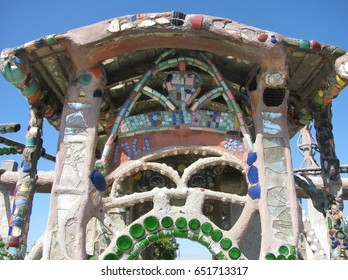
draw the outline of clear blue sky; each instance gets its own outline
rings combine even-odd
[[[257,0],[253,1],[247,0],[240,1],[226,0],[178,0],[174,1],[166,0],[134,0],[122,1],[118,0],[84,1],[75,0],[45,1],[41,0],[25,1],[13,0],[2,4],[0,12],[0,51],[8,47],[14,47],[46,35],[59,33],[107,19],[130,14],[175,11],[179,11],[189,14],[204,14],[226,18],[263,29],[273,31],[289,37],[308,40],[312,39],[348,50],[347,16],[348,6],[348,0],[337,0],[332,2],[327,0],[305,1],[295,0],[291,1],[267,0],[263,1]],[[0,123],[17,122],[22,125],[21,131],[15,134],[3,135],[24,143],[29,112],[27,101],[16,88],[4,80],[0,74]],[[348,153],[345,144],[347,133],[346,109],[348,105],[348,91],[347,87],[333,103],[333,121],[337,155],[343,164],[348,164]],[[46,224],[49,201],[45,195],[36,195],[28,245],[39,237]],[[44,146],[49,154],[55,154],[57,145],[55,141],[57,134],[45,121],[44,130]],[[51,170],[55,167],[46,160],[42,159],[39,164],[39,170]],[[302,161],[297,150],[293,150],[294,163],[296,169]],[[7,158],[1,156],[0,161]],[[15,157],[16,160],[20,161],[20,157]],[[291,141],[296,143],[296,138]]]

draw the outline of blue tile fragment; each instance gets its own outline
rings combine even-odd
[[[251,166],[248,172],[248,179],[250,184],[252,185],[258,183],[259,179],[258,174],[258,170],[255,166]]]
[[[249,188],[248,193],[249,195],[253,200],[258,199],[260,198],[261,192],[261,188],[259,184],[257,182],[257,184]]]
[[[24,219],[18,216],[17,215],[13,221],[13,224],[11,225],[15,226],[22,227],[24,223]]]
[[[256,163],[257,158],[257,154],[256,152],[252,152],[248,154],[247,161],[247,163],[250,167],[255,161]]]
[[[332,249],[338,248],[337,247],[340,245],[340,241],[338,240],[334,241],[333,241],[331,245]]]
[[[119,146],[118,144],[115,148],[114,153],[114,163],[118,163],[119,161]]]
[[[30,172],[31,166],[32,165],[28,162],[24,162],[23,165],[23,172],[27,173]]]

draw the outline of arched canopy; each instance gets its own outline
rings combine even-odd
[[[18,86],[18,80],[28,75],[33,78],[33,87],[39,82],[39,87],[47,96],[47,118],[52,125],[59,129],[61,120],[61,114],[68,86],[83,72],[98,65],[102,66],[107,77],[107,82],[104,92],[100,119],[97,155],[101,155],[109,131],[108,127],[139,78],[146,70],[151,62],[168,49],[173,48],[179,51],[198,51],[210,54],[212,61],[223,75],[228,85],[238,92],[239,88],[243,88],[247,85],[253,86],[255,76],[260,68],[277,69],[289,65],[289,72],[287,84],[289,91],[289,103],[291,107],[288,117],[289,123],[293,124],[292,130],[298,129],[310,118],[315,102],[326,104],[332,100],[332,96],[324,98],[318,90],[324,84],[330,83],[331,79],[335,77],[335,61],[346,54],[344,50],[312,40],[289,38],[277,33],[245,25],[229,19],[205,15],[187,14],[179,12],[158,13],[130,15],[107,20],[59,34],[46,36],[11,49],[6,49],[2,52],[0,68],[8,80]],[[7,75],[10,66],[21,69],[16,77]],[[152,81],[151,87],[155,89],[161,85],[163,76]],[[208,91],[212,80],[207,76],[202,76]],[[152,106],[151,101],[146,104],[139,104],[136,110],[142,110],[143,106]],[[337,83],[344,87],[345,82],[338,78]],[[239,97],[235,96],[239,103]]]

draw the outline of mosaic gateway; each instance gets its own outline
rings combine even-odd
[[[55,172],[52,180],[50,213],[46,231],[26,259],[152,259],[151,244],[162,239],[187,238],[207,248],[215,259],[347,259],[347,238],[342,213],[345,194],[340,175],[340,165],[335,153],[331,121],[331,104],[348,82],[348,55],[344,50],[314,41],[289,38],[276,33],[244,25],[228,19],[202,15],[189,15],[179,12],[127,15],[60,34],[47,36],[15,48],[2,50],[1,71],[5,78],[17,87],[28,100],[31,114],[23,156],[24,160],[14,193],[3,198],[14,201],[13,208],[1,210],[12,213],[1,232],[9,232],[0,247],[2,258],[21,259],[25,257],[30,210],[34,193],[40,191],[36,166],[42,150],[42,123],[43,117],[60,132]],[[288,140],[313,120],[316,126],[318,146],[321,156],[323,190],[314,189],[323,195],[323,211],[327,222],[328,252],[319,242],[305,250],[302,236],[308,235],[310,224],[302,221],[298,201],[308,184],[294,174]]]

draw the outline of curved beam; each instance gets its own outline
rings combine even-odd
[[[217,165],[228,165],[233,167],[241,171],[247,170],[246,165],[246,164],[237,158],[235,157],[229,156],[231,157],[223,157],[215,158],[217,157],[212,157],[201,159],[198,160],[185,169],[185,170],[182,176],[182,180],[184,184],[185,185],[186,185],[190,177],[203,167],[205,168],[205,167]]]

